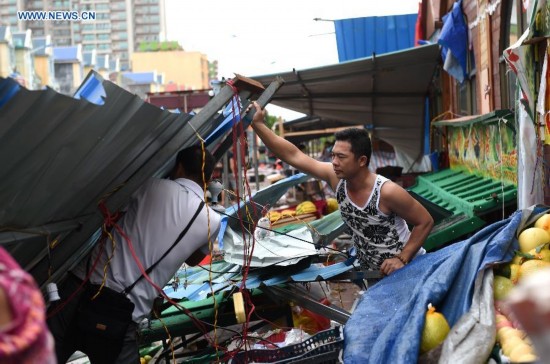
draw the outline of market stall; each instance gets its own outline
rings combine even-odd
[[[491,355],[501,356],[498,351],[502,344],[502,338],[498,339],[497,353],[493,354],[497,337],[497,310],[494,299],[496,276],[492,273],[495,265],[513,261],[516,251],[520,250],[517,234],[533,224],[547,209],[540,208],[533,210],[521,210],[506,219],[486,227],[470,238],[416,259],[402,269],[381,281],[365,293],[345,328],[344,335],[345,339],[344,362],[350,363],[415,362],[419,360],[427,307],[430,303],[443,314],[452,329],[437,352],[431,353],[442,362],[486,362]]]

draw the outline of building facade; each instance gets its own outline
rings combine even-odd
[[[517,185],[518,207],[523,208],[537,204],[550,204],[550,167],[550,131],[549,124],[550,95],[548,85],[550,74],[547,67],[550,32],[550,7],[546,1],[496,0],[423,0],[419,15],[422,26],[422,39],[440,44],[444,47],[438,81],[433,84],[430,95],[430,116],[432,124],[444,125],[444,130],[433,128],[431,137],[432,149],[447,151],[451,168],[464,164],[478,174],[491,173],[491,161],[494,168],[492,175],[504,183],[511,181]],[[463,33],[463,37],[446,36],[445,31],[449,27],[453,30],[447,34]]]
[[[0,26],[0,77],[7,77],[14,72],[15,66],[15,52],[11,30],[11,26]]]
[[[59,85],[59,92],[68,95],[72,95],[78,88],[81,84],[84,78],[84,63],[81,44],[76,46],[54,47],[53,50],[55,79]]]
[[[205,54],[198,52],[186,52],[182,50],[166,51],[160,51],[138,52],[133,53],[131,60],[133,72],[148,72],[155,69],[157,73],[164,75],[165,85],[169,85],[172,90],[202,90],[210,88],[210,72],[208,60]]]
[[[23,81],[23,86],[24,86],[30,89],[34,89],[38,88],[38,83],[35,76],[34,61],[32,54],[33,44],[31,38],[31,30],[27,29],[26,31],[18,32],[13,32],[13,40],[15,51],[15,55],[16,65],[15,72],[20,76]]]
[[[38,88],[42,88],[48,86],[55,90],[59,89],[56,81],[54,77],[54,70],[53,47],[51,44],[51,40],[50,36],[43,36],[41,37],[32,37],[33,47],[32,55],[33,59]]]

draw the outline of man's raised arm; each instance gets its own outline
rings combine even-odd
[[[265,125],[264,121],[266,113],[257,102],[252,103],[256,109],[251,125],[259,137],[269,149],[279,158],[300,171],[312,176],[327,181],[333,188],[337,185],[338,180],[333,170],[331,163],[321,162],[311,157],[304,153],[296,146],[287,140],[277,135]]]

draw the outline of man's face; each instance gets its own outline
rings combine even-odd
[[[336,141],[332,150],[332,163],[334,171],[338,178],[343,179],[349,178],[357,173],[360,168],[364,167],[366,157],[362,157],[357,160],[354,154],[351,150],[351,144],[346,141]]]

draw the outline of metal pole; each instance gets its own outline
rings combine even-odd
[[[223,166],[222,183],[224,187],[226,190],[230,190],[231,188],[230,184],[229,159],[228,153],[225,153],[223,157]],[[222,205],[227,208],[230,204],[229,203],[229,197],[230,199],[229,192],[225,191],[223,196]]]
[[[257,150],[258,152],[257,140],[255,131],[251,130],[249,133],[250,138],[252,138],[252,157],[254,168],[255,183],[256,187],[256,191],[259,191],[260,189],[259,175],[258,168],[258,161]]]
[[[234,155],[234,158],[236,158],[236,165],[237,169],[236,178],[237,189],[240,193],[239,197],[244,199],[246,197],[244,191],[243,192],[244,186],[243,180],[244,176],[244,172],[242,168],[243,167],[241,157],[242,159],[241,144],[241,140],[240,137],[237,141],[237,148],[236,155]]]

